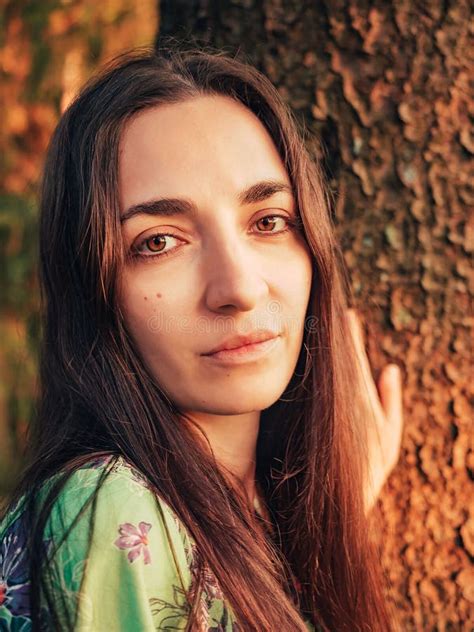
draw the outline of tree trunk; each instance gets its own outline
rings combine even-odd
[[[358,308],[367,324],[368,352],[376,378],[383,365],[392,360],[403,366],[405,426],[400,462],[384,489],[379,503],[383,524],[383,562],[393,588],[389,598],[396,604],[404,630],[470,630],[473,624],[474,574],[470,563],[474,555],[474,518],[472,514],[472,387],[469,378],[473,317],[469,313],[474,285],[471,263],[474,246],[474,217],[467,212],[474,202],[473,181],[472,89],[473,51],[469,33],[470,10],[468,0],[416,2],[405,0],[371,4],[357,0],[314,2],[271,0],[162,0],[160,7],[160,34],[191,37],[232,52],[239,51],[270,78],[314,137],[309,150],[324,163],[330,184],[335,193],[334,219],[350,273]]]

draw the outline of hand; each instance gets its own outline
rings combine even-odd
[[[401,372],[400,368],[395,364],[389,364],[384,367],[376,387],[365,348],[361,321],[356,311],[352,308],[347,310],[347,317],[355,345],[365,392],[374,414],[374,424],[369,424],[368,433],[369,478],[365,492],[366,506],[367,513],[375,503],[379,494],[389,475],[397,463],[399,458],[403,425],[403,414]]]

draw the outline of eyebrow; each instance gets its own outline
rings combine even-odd
[[[142,214],[167,217],[171,216],[182,215],[192,217],[197,216],[197,207],[193,202],[188,199],[182,198],[158,198],[149,201],[143,202],[130,206],[122,215],[120,219],[121,224],[135,216]],[[237,199],[241,205],[247,205],[264,201],[279,192],[286,192],[293,196],[293,190],[291,186],[284,182],[275,180],[263,180],[252,185],[238,194]]]

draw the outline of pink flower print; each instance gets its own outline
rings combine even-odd
[[[120,537],[113,543],[120,549],[130,549],[127,556],[129,561],[132,562],[139,557],[143,551],[143,555],[144,563],[147,564],[151,563],[150,553],[148,547],[148,533],[152,525],[143,521],[139,523],[138,528],[130,523],[124,523],[119,526]]]

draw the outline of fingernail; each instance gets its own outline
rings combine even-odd
[[[393,378],[399,379],[401,375],[401,372],[399,366],[395,364],[391,364],[388,369],[390,377]]]

